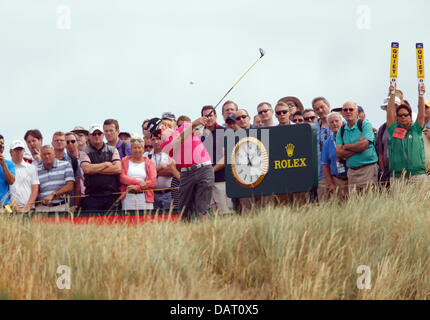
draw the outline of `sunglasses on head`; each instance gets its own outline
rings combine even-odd
[[[237,122],[238,121],[242,119],[245,119],[249,116],[245,115],[240,115],[242,116],[239,116],[235,118]]]
[[[286,110],[279,110],[281,111],[276,111],[276,115],[286,114],[290,111]]]
[[[343,108],[342,111],[345,112],[352,112],[356,109],[352,108]]]
[[[262,110],[258,112],[258,114],[262,114],[267,112],[271,109],[264,109],[266,110]]]
[[[76,140],[68,140],[66,141],[68,145],[69,144],[71,143],[74,144],[76,143]]]
[[[297,107],[295,103],[288,103],[287,105],[290,107]]]

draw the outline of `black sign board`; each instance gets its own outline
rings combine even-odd
[[[226,189],[229,198],[238,198],[265,195],[304,192],[310,191],[318,186],[318,169],[317,150],[316,127],[312,124],[267,127],[242,130],[227,130],[224,137]]]

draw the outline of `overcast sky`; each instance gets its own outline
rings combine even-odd
[[[176,116],[184,114],[194,118],[199,117],[201,106],[216,103],[259,56],[258,48],[264,48],[267,53],[234,89],[227,98],[235,101],[255,116],[257,103],[265,101],[275,104],[278,99],[288,95],[297,96],[308,109],[314,97],[324,95],[334,108],[341,106],[345,101],[352,100],[363,106],[370,121],[376,128],[384,122],[385,113],[379,107],[388,91],[391,41],[400,42],[398,86],[416,111],[417,91],[415,42],[423,42],[425,50],[429,53],[430,2],[425,0],[393,1],[280,1],[212,1],[64,0],[0,0],[1,70],[0,76],[1,134],[5,137],[7,148],[13,139],[22,139],[26,129],[41,129],[45,143],[50,143],[54,131],[68,131],[78,124],[87,127],[94,123],[101,123],[107,118],[119,119],[120,130],[141,133],[140,125],[144,119],[159,116],[164,111],[174,112]],[[430,57],[427,53],[425,64],[427,72]]]

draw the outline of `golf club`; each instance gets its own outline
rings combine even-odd
[[[265,54],[265,51],[261,48],[259,48],[260,56],[247,70],[239,79],[227,92],[220,100],[215,106],[214,108],[216,109],[217,107],[224,99],[232,90],[241,80],[254,66]]]
[[[215,106],[214,109],[218,108],[217,107],[225,98],[232,90],[241,80],[257,63],[265,54],[265,51],[261,48],[259,48],[260,57],[258,58],[257,59],[247,70],[239,79],[226,93]],[[200,125],[195,128],[198,130],[199,130],[203,128],[203,125]],[[210,116],[213,112],[212,110],[207,116]]]

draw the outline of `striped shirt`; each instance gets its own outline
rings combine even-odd
[[[71,164],[67,161],[63,161],[55,159],[53,166],[49,171],[44,166],[42,161],[39,165],[37,169],[40,183],[39,195],[37,200],[41,201],[47,196],[54,193],[56,191],[66,185],[67,182],[75,182],[73,171]],[[50,203],[55,204],[61,202],[61,199],[55,199]]]

